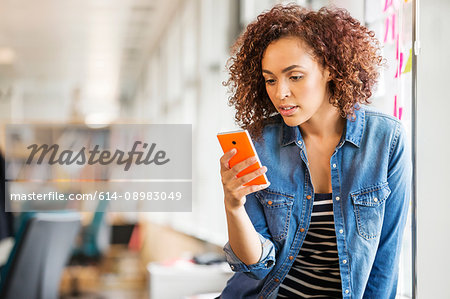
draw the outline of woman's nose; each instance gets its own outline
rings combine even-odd
[[[276,95],[279,100],[281,100],[285,98],[290,96],[290,91],[289,84],[288,84],[284,82],[281,82],[278,84],[277,91]]]

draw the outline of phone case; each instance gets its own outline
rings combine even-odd
[[[229,161],[229,166],[232,167],[238,163],[250,157],[254,156],[257,158],[257,162],[238,173],[237,177],[240,177],[251,172],[260,168],[261,164],[258,156],[254,147],[253,143],[247,130],[238,131],[218,133],[217,137],[224,153],[229,151],[234,148],[238,151]],[[257,177],[244,185],[244,186],[255,185],[268,184],[267,176],[264,174]]]

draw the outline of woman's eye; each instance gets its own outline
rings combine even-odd
[[[265,80],[265,83],[269,85],[271,85],[275,83],[275,80],[273,79],[269,79]]]
[[[293,76],[289,77],[292,79],[290,80],[297,81],[299,80],[304,77],[299,75],[297,76]]]

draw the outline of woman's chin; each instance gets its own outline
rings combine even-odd
[[[304,122],[301,118],[297,117],[284,117],[283,115],[283,119],[286,125],[292,127],[298,126],[302,124]]]

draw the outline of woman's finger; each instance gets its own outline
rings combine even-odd
[[[237,151],[234,148],[224,154],[220,159],[221,171],[222,172],[230,169],[229,164],[230,159],[235,155]]]
[[[264,189],[271,185],[269,181],[267,184],[258,185],[254,185],[246,186],[242,188],[238,191],[237,198],[242,198],[242,197],[250,194]]]
[[[242,176],[238,178],[236,177],[233,178],[230,183],[230,188],[238,188],[242,187],[247,183],[260,176],[267,172],[267,167],[265,166],[263,166],[252,172]]]

